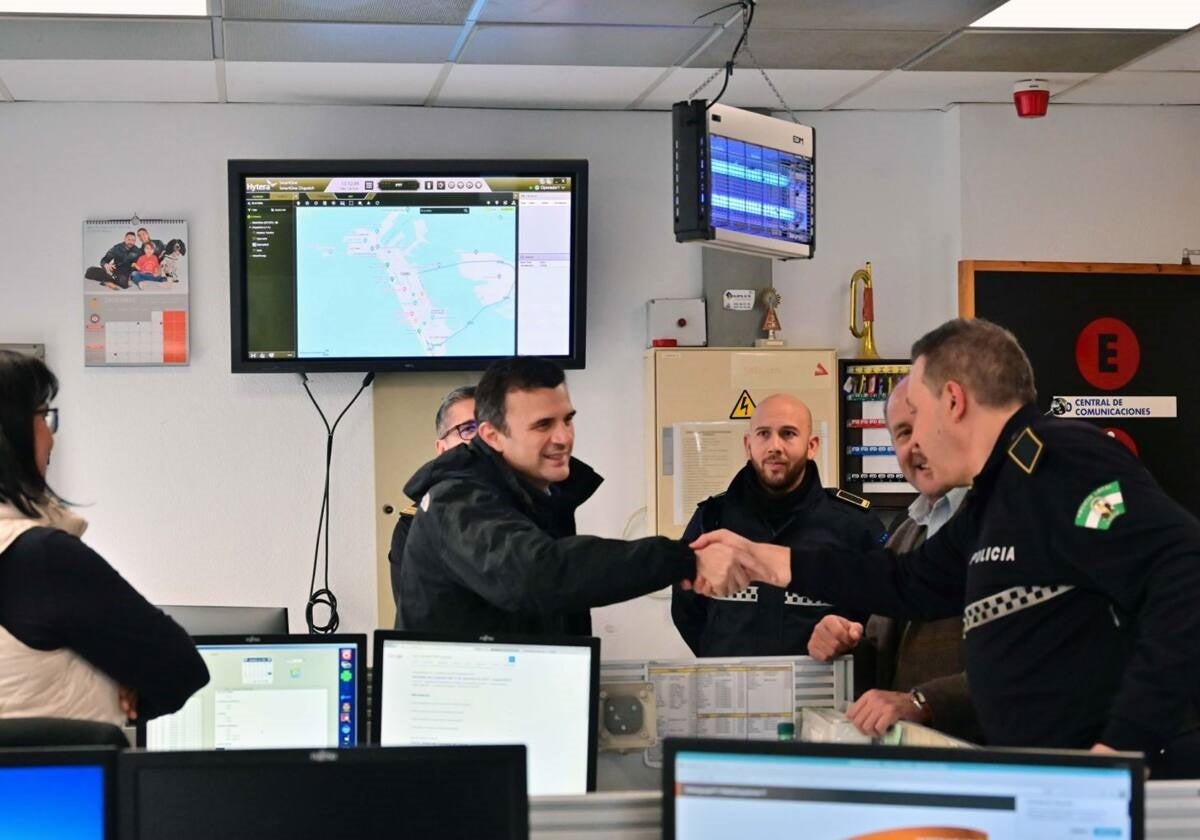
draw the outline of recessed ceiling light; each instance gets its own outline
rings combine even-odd
[[[153,16],[158,17],[185,16],[207,16],[209,0],[0,0],[0,13],[21,13],[51,15]]]
[[[1003,5],[973,23],[971,27],[1041,29],[1069,28],[1076,29],[1184,30],[1200,24],[1200,0],[1010,0]]]

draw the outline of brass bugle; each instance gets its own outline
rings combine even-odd
[[[866,359],[876,359],[880,357],[875,345],[873,333],[873,287],[870,261],[866,261],[864,268],[854,272],[850,280],[850,305],[849,330],[854,337],[862,340],[857,358]],[[859,281],[862,281],[863,292],[862,315],[862,326],[858,327],[858,291]]]

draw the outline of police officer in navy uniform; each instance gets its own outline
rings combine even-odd
[[[801,400],[778,393],[763,400],[754,411],[744,442],[748,462],[732,481],[727,491],[700,503],[682,537],[689,544],[703,533],[725,528],[756,541],[799,546],[812,545],[861,550],[882,544],[885,530],[865,499],[840,491],[823,489],[814,459],[819,449],[819,438],[813,435],[811,412]],[[843,611],[802,591],[758,583],[724,598],[706,597],[674,587],[671,614],[682,636],[696,656],[806,655],[810,634],[821,619],[835,611],[853,621],[864,622],[870,613],[863,611]]]
[[[915,413],[913,439],[934,471],[950,484],[972,484],[959,515],[916,551],[898,556],[887,550],[857,553],[808,546],[789,550],[747,541],[725,530],[699,539],[728,545],[753,577],[877,613],[927,620],[963,613],[966,665],[973,703],[988,743],[997,745],[1143,751],[1155,778],[1200,776],[1194,714],[1200,671],[1200,522],[1167,496],[1130,451],[1092,425],[1045,415],[1036,409],[1033,373],[1025,355],[1010,332],[986,321],[958,319],[933,330],[916,343],[909,400]],[[704,581],[696,581],[698,592],[711,589]]]

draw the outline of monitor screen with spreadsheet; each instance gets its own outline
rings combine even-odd
[[[43,748],[35,750],[0,750],[0,837],[4,840],[58,840],[65,837],[74,840],[107,840],[114,837],[114,792],[117,752],[112,748],[78,749]]]
[[[188,700],[181,710],[138,726],[138,744],[151,750],[283,748],[290,747],[351,747],[365,741],[364,685],[365,681],[365,634],[307,636],[198,636],[194,641],[210,672],[210,682]]]
[[[1057,751],[986,750],[796,743],[668,739],[664,748],[664,838],[680,840],[725,840],[732,836],[784,836],[801,825],[808,840],[1051,840],[1075,838],[1143,840],[1144,773],[1140,755]]]
[[[599,640],[585,637],[450,637],[395,631],[376,631],[374,646],[374,742],[383,746],[452,744],[524,744],[528,750],[529,792],[533,795],[583,793],[595,787],[599,665]]]

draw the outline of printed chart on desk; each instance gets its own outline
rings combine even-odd
[[[176,219],[139,219],[135,216],[122,219],[87,220],[83,225],[83,315],[85,362],[86,366],[153,365],[186,365],[189,360],[189,279],[187,222]]]

